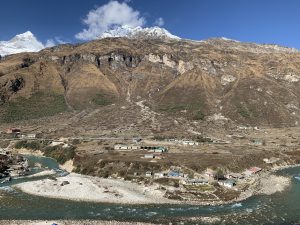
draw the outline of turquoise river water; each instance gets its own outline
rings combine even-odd
[[[209,217],[218,219],[215,223],[230,224],[295,224],[300,223],[300,166],[279,171],[278,174],[292,177],[292,184],[286,191],[269,196],[263,195],[252,197],[239,203],[216,206],[175,205],[124,205],[82,202],[76,202],[72,201],[39,197],[26,194],[11,187],[11,185],[41,178],[21,178],[5,184],[0,184],[0,215],[0,219],[24,219],[28,220],[65,219],[82,219],[132,221],[157,222],[167,223],[171,221],[175,222],[184,221],[189,218]],[[67,174],[63,171],[59,170],[58,165],[53,159],[42,157],[28,156],[29,161],[32,165],[39,163],[42,167],[56,170],[59,177]],[[37,168],[32,171],[34,173],[41,171]]]

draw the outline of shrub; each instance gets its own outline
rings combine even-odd
[[[40,142],[36,141],[28,141],[22,140],[24,141],[19,141],[15,143],[15,148],[18,149],[24,148],[33,150],[37,150],[41,149],[42,146]]]
[[[194,113],[193,118],[193,120],[203,120],[205,116],[203,112],[199,110],[198,111]]]
[[[67,107],[65,103],[64,96],[51,93],[45,93],[40,92],[33,94],[29,99],[21,98],[23,97],[18,98],[14,101],[8,102],[2,105],[2,108],[0,118],[0,122],[8,122],[8,123],[17,121],[22,120],[34,119],[43,117],[48,116],[52,116],[58,113],[66,111]]]
[[[74,158],[76,153],[75,152],[75,147],[72,146],[67,148],[63,148],[60,146],[49,146],[44,149],[43,149],[45,156],[50,157],[56,159],[58,163],[63,164],[67,161],[72,159]]]
[[[92,100],[93,103],[100,106],[106,106],[112,104],[113,102],[112,98],[107,95],[99,93],[99,94],[96,95]]]

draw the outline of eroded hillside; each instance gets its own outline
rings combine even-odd
[[[291,126],[298,125],[300,93],[299,83],[300,79],[300,55],[298,51],[277,46],[252,44],[220,39],[211,39],[206,41],[198,42],[183,40],[175,40],[107,38],[79,45],[63,45],[46,49],[38,53],[25,53],[7,56],[0,61],[0,104],[1,122],[13,122],[19,120],[36,119],[51,116],[68,111],[68,113],[84,111],[89,113],[88,120],[96,121],[101,119],[111,123],[114,119],[118,124],[127,123],[128,126],[142,120],[152,124],[152,128],[160,130],[164,123],[168,123],[169,129],[181,129],[179,125],[181,120],[185,123],[209,123],[209,121],[229,121],[233,123],[266,126]],[[122,114],[122,109],[127,112]]]

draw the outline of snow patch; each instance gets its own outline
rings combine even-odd
[[[138,27],[134,27],[126,25],[122,25],[124,26],[119,26],[105,32],[99,37],[100,39],[105,38],[128,37],[126,38],[141,38],[160,39],[158,38],[167,39],[180,39],[180,38],[174,35],[173,35],[168,31],[166,29],[155,26],[156,27],[143,28],[139,26]]]
[[[45,47],[42,43],[38,41],[34,35],[29,31],[25,32],[26,33],[16,35],[15,37],[8,41],[0,41],[0,55],[2,56],[19,53],[24,52],[37,52],[45,48]]]

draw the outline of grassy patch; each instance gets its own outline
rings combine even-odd
[[[239,109],[238,113],[243,117],[245,118],[249,118],[250,116],[250,114],[247,110],[243,109]]]
[[[193,118],[193,120],[203,120],[205,116],[205,114],[200,110],[199,110],[195,112]]]
[[[198,101],[187,104],[177,104],[163,105],[158,108],[158,110],[164,112],[168,113],[175,114],[182,111],[186,111],[186,114],[189,119],[196,120],[203,120],[205,116],[205,115],[202,109],[203,109],[203,104],[200,102]]]
[[[34,119],[40,118],[48,116],[52,116],[58,113],[66,111],[67,107],[65,103],[64,96],[51,93],[46,93],[38,92],[33,95],[28,99],[23,98],[19,98],[14,101],[8,102],[1,106],[1,114],[0,121],[9,123],[11,122],[23,120]]]
[[[205,184],[201,185],[184,185],[185,188],[190,191],[203,192],[210,192],[215,191],[215,188],[213,186]]]
[[[33,150],[37,150],[41,149],[41,145],[42,146],[40,142],[36,141],[28,141],[22,140],[24,141],[19,141],[15,143],[15,148],[18,149],[24,148]]]
[[[189,109],[189,105],[181,104],[177,105],[166,105],[159,108],[160,111],[169,112],[169,113],[173,113],[185,110],[188,110]]]
[[[109,105],[113,103],[113,99],[107,95],[106,94],[98,93],[92,100],[93,103],[100,106],[105,106]]]

